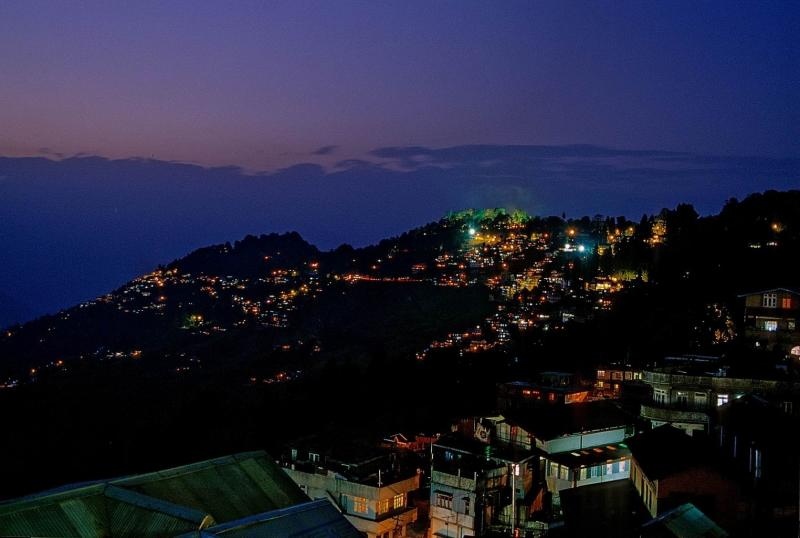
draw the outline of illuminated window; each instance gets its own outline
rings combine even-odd
[[[452,510],[452,502],[453,498],[452,494],[443,493],[439,491],[436,495],[436,506],[439,507],[444,508],[448,510]]]
[[[762,297],[762,307],[775,308],[777,307],[777,293],[765,293]]]
[[[626,462],[625,460],[621,460],[620,462],[619,460],[619,471],[620,473],[625,472],[626,468]]]
[[[607,372],[603,370],[598,370],[597,373],[597,378],[600,379],[607,379]]]
[[[623,376],[623,373],[619,371],[616,371],[612,372],[612,379],[615,380],[622,380]]]
[[[778,322],[775,320],[767,320],[765,321],[764,322],[764,330],[771,332],[773,332],[777,331],[778,326]]]
[[[717,406],[721,406],[727,404],[730,397],[726,394],[718,394],[717,397]]]
[[[606,465],[606,474],[608,475],[612,474],[613,470],[613,464],[609,463],[607,464]]]
[[[793,306],[791,306],[792,300],[791,302],[791,297],[783,297],[781,300],[781,308],[784,309],[789,309]]]
[[[393,498],[393,509],[397,510],[398,509],[405,507],[405,495],[401,493],[402,494],[395,495]]]
[[[367,499],[363,497],[354,496],[352,499],[353,513],[367,513]]]
[[[389,511],[389,503],[390,499],[386,498],[379,501],[378,506],[378,512],[379,514],[384,513]]]
[[[309,460],[312,462],[319,462],[320,458],[319,454],[309,452]]]

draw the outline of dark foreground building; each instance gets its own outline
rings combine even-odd
[[[167,536],[212,538],[216,537],[237,538],[264,536],[291,536],[302,537],[335,536],[359,538],[360,534],[328,500],[311,501],[264,451],[233,455],[166,470],[116,479],[71,485],[0,504],[0,536],[97,537],[101,538]]]

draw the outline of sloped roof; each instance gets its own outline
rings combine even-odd
[[[649,538],[722,538],[727,537],[728,533],[711,520],[701,511],[691,503],[686,503],[644,524],[641,530],[641,536]]]
[[[361,538],[362,534],[353,527],[327,499],[320,499],[281,509],[210,527],[204,530],[182,534],[177,538],[261,538],[267,536],[291,536],[297,538]]]
[[[308,501],[299,488],[264,452],[260,451],[233,455],[157,472],[93,483],[64,487],[0,504],[0,536],[29,536],[72,537],[101,536],[105,538],[121,536],[167,536],[207,527],[216,523],[230,521]]]
[[[645,475],[651,480],[657,480],[693,467],[705,464],[711,461],[708,449],[701,441],[688,435],[681,430],[667,424],[629,438],[625,442]]]
[[[218,522],[228,521],[306,501],[306,497],[295,483],[263,452],[253,452],[233,455],[171,469],[115,480],[114,485],[183,506],[207,512]]]
[[[772,288],[768,289],[760,290],[741,294],[738,295],[738,297],[745,297],[751,295],[759,295],[765,293],[776,292],[781,291],[786,292],[797,295],[800,295],[799,291],[787,288]]]

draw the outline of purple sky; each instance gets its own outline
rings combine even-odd
[[[395,2],[167,2],[30,2],[0,2],[0,271],[0,321],[52,311],[103,293],[137,275],[204,245],[272,231],[296,230],[324,249],[346,241],[359,246],[441,217],[446,211],[479,206],[519,207],[538,214],[625,214],[634,218],[686,200],[704,213],[717,212],[726,198],[771,188],[800,188],[800,2],[675,1]],[[175,165],[166,160],[242,170]]]
[[[800,152],[800,44],[800,2],[675,1],[545,2],[317,2],[292,0],[285,2],[0,2],[0,154],[85,153],[119,158],[137,156],[267,170],[312,158],[308,154],[321,146],[334,145],[353,158],[377,147],[414,144],[438,147],[460,144],[595,144],[623,148],[675,150],[728,155],[797,156]]]

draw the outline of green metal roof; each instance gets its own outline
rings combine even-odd
[[[303,502],[309,500],[264,451],[234,455],[161,471],[51,491],[0,504],[0,536],[83,537],[171,536],[184,532],[201,530],[215,524],[234,520]]]

